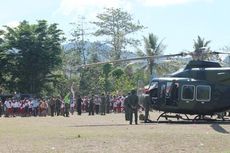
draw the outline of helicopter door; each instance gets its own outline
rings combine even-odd
[[[159,97],[159,101],[163,104],[167,103],[166,102],[165,98],[166,100],[166,83],[164,82],[163,81],[160,85]]]
[[[174,79],[171,83],[171,81],[166,83],[166,95],[165,99],[166,101],[166,105],[175,106],[177,105],[177,102],[179,97],[178,95],[179,85]]]

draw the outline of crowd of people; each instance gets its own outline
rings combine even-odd
[[[131,125],[132,123],[133,113],[135,116],[135,124],[137,124],[138,101],[138,97],[133,89],[131,93],[126,96],[122,95],[114,96],[102,94],[100,95],[94,95],[81,97],[79,94],[75,99],[68,93],[64,98],[58,97],[52,97],[44,99],[40,98],[24,98],[24,99],[12,97],[13,98],[7,98],[4,100],[0,100],[0,117],[4,116],[5,117],[14,117],[19,116],[23,117],[38,116],[44,116],[42,117],[49,116],[53,117],[56,116],[60,116],[69,117],[70,113],[72,116],[76,111],[79,116],[83,113],[88,113],[88,115],[94,115],[96,114],[105,115],[109,113],[125,113],[125,118]]]
[[[48,115],[53,116],[57,116],[62,115],[68,117],[70,113],[71,114],[73,115],[75,111],[79,116],[83,113],[87,113],[90,115],[99,114],[104,115],[107,113],[112,113],[110,112],[119,113],[124,112],[124,102],[125,96],[113,96],[107,95],[101,94],[103,95],[97,95],[85,96],[81,97],[79,94],[76,98],[76,101],[71,98],[66,100],[65,98],[57,97],[52,97],[44,99],[34,98],[27,98],[23,99],[9,98],[5,99],[5,101],[0,101],[0,116],[10,117],[23,116],[21,117],[38,116],[46,116]]]

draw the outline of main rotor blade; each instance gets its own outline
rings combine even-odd
[[[222,52],[221,52],[214,51],[209,53],[213,54],[230,54],[230,52]]]
[[[125,59],[116,60],[103,62],[99,62],[95,63],[82,65],[78,66],[79,68],[82,67],[88,67],[92,66],[105,64],[112,63],[119,63],[129,61],[145,60],[146,59],[162,58],[165,58],[177,56],[184,56],[187,54],[183,53],[179,53],[177,54],[164,55],[148,56],[140,57]]]

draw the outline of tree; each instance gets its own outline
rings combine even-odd
[[[196,60],[206,60],[212,57],[210,56],[212,55],[208,54],[210,51],[210,47],[207,46],[209,45],[211,41],[209,40],[210,41],[205,41],[205,39],[200,37],[199,35],[197,38],[197,40],[194,40],[194,44],[193,47],[195,50],[193,54],[192,55],[193,59]]]
[[[86,46],[85,37],[87,35],[89,35],[84,31],[86,31],[85,24],[85,17],[80,17],[78,22],[76,23],[74,22],[70,24],[74,27],[73,28],[71,33],[72,39],[71,37],[70,41],[74,46],[74,50],[79,53],[82,60],[83,64],[86,64],[87,60],[87,52],[85,46]]]
[[[4,31],[2,30],[0,30],[0,65],[1,69],[0,74],[0,83],[1,81],[0,88],[0,93],[4,92],[4,91],[7,87],[8,82],[6,81],[10,78],[9,69],[13,68],[11,67],[12,65],[11,66],[12,59],[11,61],[10,57],[8,53],[7,55],[6,48],[4,37]]]
[[[103,67],[104,82],[104,87],[106,95],[107,94],[109,90],[110,86],[110,83],[108,79],[109,79],[109,73],[110,73],[112,69],[112,65],[108,63],[109,64],[105,64]]]
[[[126,94],[132,90],[132,89],[137,88],[137,82],[134,82],[134,79],[129,80],[131,79],[130,78],[123,74],[123,75],[118,78],[117,77],[114,81],[113,87],[114,89],[114,93],[117,94]]]
[[[78,68],[78,66],[82,64],[81,62],[81,58],[80,53],[75,51],[75,48],[70,48],[72,49],[66,50],[65,51],[62,58],[63,62],[63,67],[65,71],[65,73],[70,79],[74,76],[76,76]],[[74,74],[76,75],[73,75]]]
[[[205,41],[205,39],[200,37],[201,36],[198,36],[196,41],[195,39],[194,42],[193,48],[196,50],[197,50],[203,47],[209,47],[207,46],[211,43],[210,39],[209,41]]]
[[[100,94],[102,92],[103,88],[100,81],[101,79],[101,73],[102,69],[101,66],[94,66],[90,67],[83,68],[79,71],[81,71],[80,78],[80,87],[79,87],[81,94],[87,95],[88,94]],[[90,59],[89,57],[88,63],[95,63],[99,62],[99,60],[97,55],[95,52],[90,54]]]
[[[124,73],[124,72],[121,68],[117,68],[115,69],[111,72],[113,77],[117,79],[119,79]]]
[[[2,69],[6,64],[6,52],[5,52],[3,44],[4,42],[3,38],[1,38],[1,36],[3,36],[4,31],[0,31],[0,63],[1,68],[0,75],[0,81],[3,82],[3,77],[4,73],[2,73]]]
[[[60,68],[62,62],[61,55],[62,50],[61,47],[61,43],[63,40],[63,34],[62,30],[58,29],[56,23],[48,25],[47,21],[43,20],[39,20],[36,24],[30,24],[26,21],[21,22],[18,27],[13,28],[6,26],[6,31],[4,35],[5,41],[7,47],[7,51],[14,59],[14,67],[16,68],[11,71],[12,75],[12,81],[14,81],[14,87],[12,88],[18,89],[18,92],[30,93],[35,94],[39,94],[42,90],[46,83],[53,81],[56,77],[52,72]]]
[[[163,50],[164,51],[166,47],[163,43],[163,39],[160,41],[159,41],[157,36],[152,33],[150,33],[148,37],[144,37],[144,42],[145,48],[144,53],[138,53],[142,55],[140,56],[155,56],[163,54]],[[152,76],[153,72],[154,65],[156,65],[156,62],[154,58],[150,59],[148,59],[148,69],[151,76]]]
[[[108,38],[106,42],[107,43],[112,47],[111,57],[110,58],[111,60],[115,60],[120,59],[121,54],[122,50],[126,48],[127,44],[133,45],[140,41],[136,39],[132,38],[128,38],[128,35],[136,32],[144,28],[142,25],[133,23],[133,19],[131,15],[128,13],[119,8],[116,9],[112,8],[105,8],[105,12],[97,15],[98,21],[93,22],[91,23],[95,24],[98,28],[94,34],[96,36],[105,36]]]

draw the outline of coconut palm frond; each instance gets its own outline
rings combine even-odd
[[[156,48],[156,51],[155,51],[157,55],[158,55],[162,54],[165,49],[166,49],[166,45],[163,44],[163,40],[165,39],[162,39],[158,44]]]
[[[143,57],[147,55],[141,50],[141,49],[137,48],[136,53],[139,57]]]

